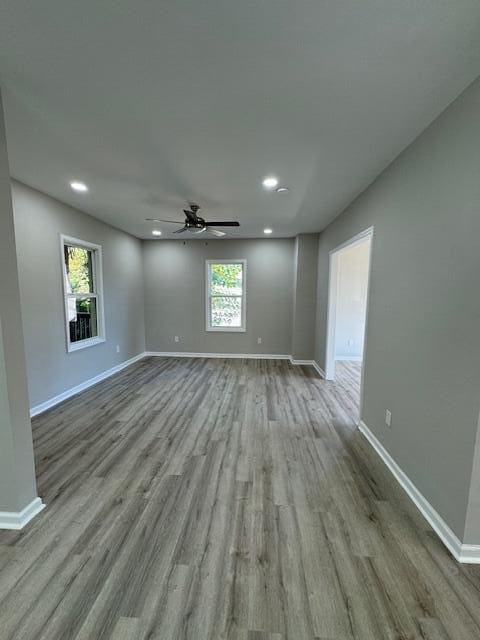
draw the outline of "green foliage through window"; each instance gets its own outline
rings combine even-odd
[[[94,251],[86,247],[64,244],[64,256],[66,275],[67,313],[69,329],[69,342],[73,343],[92,338],[98,336],[97,305],[97,298],[94,279]]]
[[[221,328],[242,328],[243,288],[243,263],[233,263],[209,263],[210,292],[210,326]]]
[[[93,274],[92,251],[81,247],[65,245],[64,248],[65,262],[67,273],[68,282],[70,287],[70,293],[89,293],[93,292]]]
[[[217,264],[211,264],[211,291],[212,295],[242,295],[243,265],[240,263],[219,263]]]

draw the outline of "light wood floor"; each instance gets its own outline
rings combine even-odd
[[[34,437],[39,490],[48,507],[21,532],[0,532],[0,640],[198,639],[271,640],[478,640],[480,636],[480,568],[457,565],[403,493],[354,426],[359,387],[351,368],[339,366],[337,382],[323,382],[310,367],[295,367],[284,361],[151,358],[143,361],[34,420]]]

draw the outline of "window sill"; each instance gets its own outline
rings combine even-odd
[[[209,327],[205,330],[208,332],[234,332],[243,333],[247,330],[246,329],[241,327]]]
[[[74,343],[70,343],[67,345],[67,349],[68,353],[77,351],[82,349],[100,344],[106,342],[106,339],[102,337],[93,338],[84,340]]]

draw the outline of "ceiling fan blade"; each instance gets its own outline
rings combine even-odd
[[[198,234],[204,233],[207,230],[206,227],[201,227],[203,228],[193,230],[193,233]]]
[[[217,227],[220,226],[235,227],[239,227],[240,223],[237,221],[223,221],[219,222],[215,221],[216,222],[211,221],[213,222],[205,222],[206,227],[207,226],[213,226]]]
[[[226,235],[226,233],[222,231],[217,230],[217,229],[210,228],[206,230],[208,233],[217,237],[222,237]]]
[[[172,232],[175,233],[181,233],[186,231],[188,227],[186,226],[183,227]]]
[[[181,221],[177,221],[160,219],[155,219],[147,218],[146,221],[151,221],[155,222],[168,223],[176,224],[178,225],[183,223]]]

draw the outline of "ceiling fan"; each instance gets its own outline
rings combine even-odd
[[[188,231],[196,234],[200,234],[206,232],[217,237],[221,237],[225,235],[225,232],[212,227],[239,227],[240,225],[238,221],[233,221],[209,222],[197,215],[201,208],[198,204],[190,203],[190,209],[183,210],[185,217],[184,226],[174,231],[173,233],[181,233]],[[176,224],[182,224],[181,222],[169,220],[147,218],[146,220],[156,222]]]

